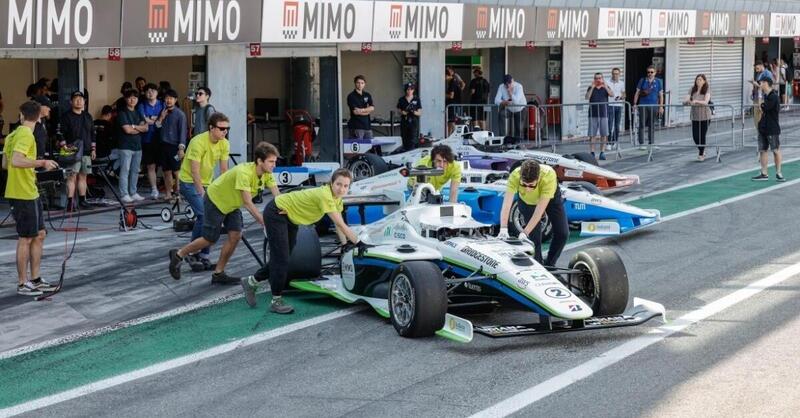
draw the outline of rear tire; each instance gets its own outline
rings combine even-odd
[[[617,253],[609,247],[596,247],[580,251],[573,256],[569,264],[570,269],[580,270],[582,274],[578,276],[578,283],[573,279],[568,285],[572,291],[591,307],[595,316],[616,315],[623,313],[627,306],[629,295],[629,286],[627,272],[625,266]]]
[[[299,226],[297,235],[296,244],[290,256],[289,263],[288,274],[287,278],[290,280],[295,279],[315,279],[320,277],[321,271],[321,261],[322,257],[320,241],[314,226]]]
[[[447,299],[446,288],[441,271],[434,263],[427,261],[412,261],[402,263],[396,267],[392,274],[389,291],[388,304],[391,322],[400,336],[411,338],[432,336],[444,326],[447,309]]]
[[[389,170],[389,165],[379,156],[373,153],[367,153],[365,154],[361,154],[352,158],[347,162],[346,167],[350,170],[353,175],[353,181],[355,181],[381,174]]]
[[[515,200],[512,204],[509,214],[508,228],[510,237],[515,238],[523,231],[526,224],[519,208],[519,200]],[[542,232],[542,243],[548,242],[552,239],[553,233],[553,228],[548,216],[545,212],[542,217],[542,221],[544,224],[544,228]]]
[[[601,190],[594,184],[587,181],[578,181],[574,182],[570,182],[565,186],[574,190],[581,190],[589,192],[595,194],[602,195]]]

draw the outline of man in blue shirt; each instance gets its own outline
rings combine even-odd
[[[171,199],[173,193],[179,193],[176,189],[179,170],[186,146],[188,133],[188,123],[187,118],[184,112],[176,106],[178,95],[176,91],[172,89],[167,89],[164,94],[165,107],[156,123],[156,127],[161,129],[160,144],[161,167],[164,175],[165,187],[165,199]]]
[[[641,149],[647,149],[644,146],[644,127],[647,126],[648,134],[648,144],[652,145],[654,141],[654,137],[655,125],[658,117],[662,116],[664,112],[664,95],[663,82],[659,79],[655,77],[656,73],[655,67],[651,65],[647,67],[647,76],[639,80],[637,85],[633,103],[635,106],[633,110],[638,111],[639,119],[639,126],[638,141]]]
[[[141,139],[142,145],[142,164],[146,166],[147,170],[147,175],[151,189],[151,198],[158,199],[159,195],[157,185],[157,165],[159,152],[158,149],[158,138],[159,134],[158,129],[155,124],[164,108],[163,103],[157,99],[158,89],[155,84],[149,83],[144,86],[145,101],[140,102],[137,107],[137,112],[141,114],[148,126],[148,131],[142,135]]]

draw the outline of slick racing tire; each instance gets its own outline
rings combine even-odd
[[[623,313],[627,305],[629,296],[629,288],[628,277],[625,266],[617,253],[609,247],[596,247],[580,251],[573,256],[569,264],[569,268],[581,271],[576,281],[574,277],[567,284],[573,292],[591,307],[595,316],[616,315]]]
[[[427,261],[410,261],[399,264],[394,270],[390,282],[388,304],[391,322],[399,335],[410,338],[431,336],[444,326],[447,307],[447,299],[446,288],[441,271],[434,263]]]
[[[599,166],[599,164],[596,158],[589,153],[587,152],[580,152],[582,153],[577,153],[571,154],[571,157],[577,160],[597,166]]]
[[[389,165],[379,156],[373,153],[366,153],[354,157],[349,160],[346,165],[347,169],[350,170],[353,175],[353,181],[355,181],[371,177],[385,172],[389,169]]]
[[[320,241],[314,226],[299,226],[297,236],[296,244],[290,256],[288,270],[288,279],[304,279],[306,280],[319,278],[321,274],[321,265],[322,257]]]
[[[519,209],[519,200],[515,200],[510,209],[508,225],[509,236],[515,238],[523,231],[526,224],[522,213]],[[548,216],[544,213],[541,221],[544,223],[544,228],[542,231],[542,243],[548,242],[552,239],[553,233],[553,228]]]

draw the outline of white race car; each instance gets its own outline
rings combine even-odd
[[[506,138],[496,137],[489,131],[471,131],[467,125],[458,125],[452,134],[445,139],[430,141],[429,145],[445,144],[449,146],[460,160],[468,160],[473,168],[510,171],[517,167],[524,160],[531,159],[554,167],[560,181],[581,181],[590,183],[603,192],[618,191],[639,183],[639,177],[635,175],[620,174],[600,167],[595,159],[589,153],[579,153],[568,155],[562,155],[536,150],[520,149],[518,144],[508,144]],[[397,167],[415,163],[430,152],[430,148],[418,148],[404,153],[399,145],[400,139],[395,137],[379,137],[369,140],[345,139],[344,144],[346,162],[345,166],[353,172],[356,180],[371,177]]]
[[[293,280],[290,285],[299,289],[326,294],[349,303],[366,302],[381,315],[389,318],[399,335],[406,337],[422,337],[436,334],[461,342],[470,342],[475,332],[492,337],[504,337],[639,325],[655,317],[664,315],[664,307],[657,303],[634,298],[632,308],[626,310],[629,301],[627,272],[619,256],[609,248],[599,247],[580,251],[571,258],[568,269],[547,268],[537,263],[531,256],[532,244],[527,241],[497,239],[486,234],[492,227],[474,220],[468,205],[444,203],[430,184],[422,183],[424,176],[441,174],[441,170],[412,170],[411,175],[420,176],[409,202],[401,209],[372,224],[359,228],[359,238],[368,244],[342,250],[338,273],[311,280]],[[539,314],[537,323],[490,325],[477,325],[454,314],[464,309],[494,308],[500,305],[513,305]]]

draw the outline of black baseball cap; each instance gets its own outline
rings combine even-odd
[[[409,82],[404,84],[404,90],[412,89],[416,89],[416,87],[414,83]]]
[[[83,98],[85,98],[85,96],[83,92],[79,90],[75,90],[77,91],[73,91],[70,97],[73,98],[79,96]]]
[[[36,96],[31,97],[32,100],[38,103],[42,106],[46,106],[49,108],[53,108],[52,103],[48,97],[42,95],[38,95]]]

